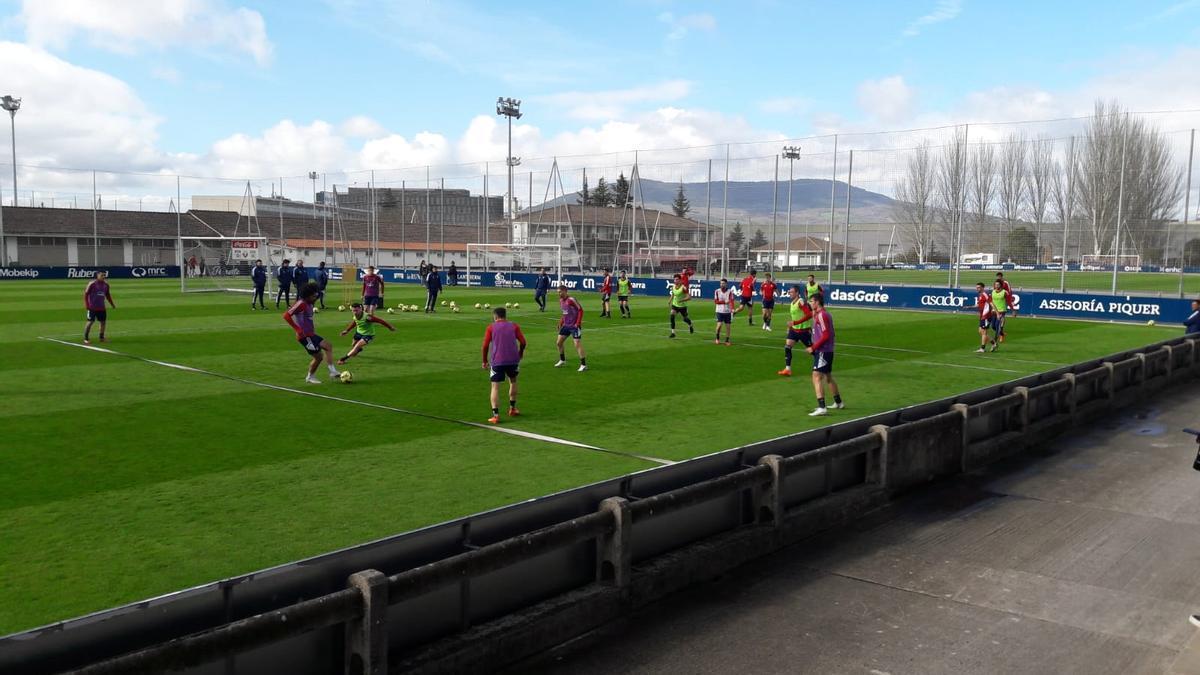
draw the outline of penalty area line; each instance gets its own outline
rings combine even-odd
[[[267,389],[326,400],[356,405],[480,429],[558,445],[631,458],[661,465],[675,464],[671,460],[607,449],[583,443],[532,432],[462,420],[365,401],[340,397],[301,389],[272,384],[184,365],[152,359],[93,345],[87,345],[44,336],[40,339],[68,346],[121,357],[169,368],[218,378]]]

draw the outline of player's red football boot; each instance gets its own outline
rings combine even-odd
[[[500,420],[500,419],[499,415],[494,415],[488,419],[488,423],[495,425],[495,424],[499,424]]]
[[[514,407],[510,407],[507,414],[511,417],[516,417],[521,415],[520,411]]]

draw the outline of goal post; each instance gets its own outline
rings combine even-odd
[[[562,246],[557,244],[491,244],[470,243],[466,244],[466,286],[479,286],[483,284],[473,280],[485,274],[492,274],[512,272],[535,273],[544,267],[553,279],[560,279],[562,275]]]
[[[179,237],[179,249],[181,254],[180,277],[182,292],[253,292],[251,273],[256,260],[262,259],[267,267],[267,292],[273,292],[276,269],[271,264],[267,237],[232,237],[208,236],[204,237]]]
[[[1108,254],[1082,254],[1080,258],[1080,271],[1112,271],[1115,262],[1120,271],[1141,271],[1141,256],[1136,254],[1122,254],[1118,255]]]

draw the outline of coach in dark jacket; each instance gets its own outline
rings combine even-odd
[[[320,291],[319,300],[321,309],[325,309],[324,301],[325,293],[329,279],[329,272],[325,265],[325,261],[320,261],[315,274],[315,280],[318,284]]]
[[[1200,299],[1192,300],[1191,307],[1192,311],[1189,317],[1184,321],[1185,329],[1185,335],[1200,337]]]
[[[293,269],[293,282],[298,294],[303,287],[309,282],[308,270],[305,268],[303,260],[297,260],[294,268]]]
[[[264,301],[265,288],[267,281],[267,272],[262,260],[260,259],[255,261],[255,265],[251,270],[251,275],[254,288],[251,304],[251,310],[256,309],[255,304],[256,300],[261,309],[266,309]]]
[[[279,308],[280,300],[282,298],[286,300],[286,304],[290,307],[291,304],[290,295],[291,286],[293,281],[293,273],[288,259],[284,259],[277,271],[277,279],[279,286],[276,299],[276,307]]]
[[[547,302],[546,298],[551,285],[551,281],[543,267],[539,275],[536,280],[535,285],[535,294],[534,298],[539,307],[539,311],[545,312]]]
[[[427,289],[427,303],[425,309],[426,314],[434,312],[438,294],[442,289],[442,285],[439,271],[434,265],[430,264],[424,282]]]

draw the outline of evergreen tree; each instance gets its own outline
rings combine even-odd
[[[600,177],[597,182],[595,187],[591,194],[591,204],[600,207],[610,206],[614,197],[604,177]]]
[[[754,234],[749,244],[750,251],[767,245],[768,241],[762,229],[756,229]]]
[[[679,185],[677,192],[672,204],[672,208],[675,215],[682,218],[687,216],[691,209],[690,204],[690,200],[686,197],[682,181]]]
[[[613,186],[613,190],[612,205],[618,208],[626,206],[631,206],[633,202],[630,192],[631,188],[629,180],[624,175],[622,171]]]
[[[725,242],[725,246],[729,249],[730,255],[741,255],[743,252],[743,246],[745,242],[745,236],[740,221],[735,223],[733,230],[728,235]]]
[[[581,190],[579,194],[580,196],[576,201],[577,204],[588,205],[592,205],[591,196],[590,198],[588,183],[586,178],[584,178]]]

